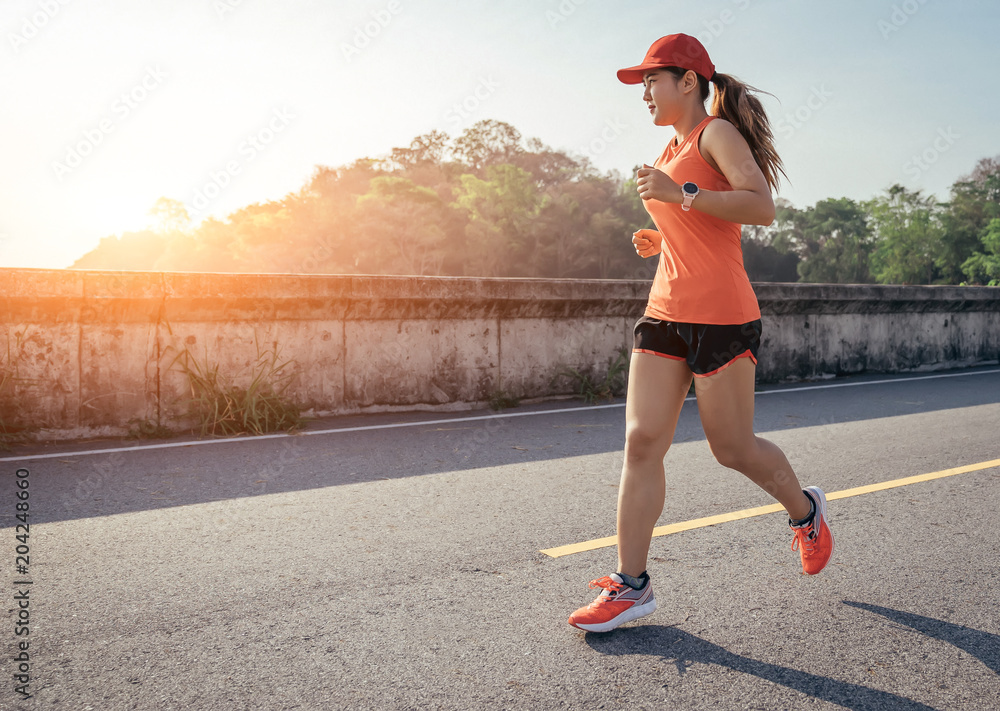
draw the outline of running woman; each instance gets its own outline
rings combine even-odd
[[[753,434],[755,368],[761,333],[760,308],[741,259],[741,224],[771,225],[775,212],[771,192],[783,167],[774,147],[768,118],[753,88],[726,74],[717,73],[704,45],[690,35],[674,34],[655,41],[641,64],[617,71],[623,84],[644,84],[644,100],[656,126],[673,126],[676,135],[654,163],[637,171],[637,190],[657,229],[636,231],[632,240],[639,256],[661,255],[644,314],[635,324],[626,402],[626,439],[617,510],[618,571],[589,583],[601,592],[595,601],[571,614],[569,624],[584,630],[603,633],[657,609],[646,565],[653,529],[662,511],[665,495],[664,458],[672,441],[679,415],[693,377],[700,419],[712,453],[721,465],[741,472],[775,498],[786,510],[805,574],[817,574],[827,565],[835,544],[826,522],[826,496],[817,486],[802,489],[784,453],[773,443]],[[716,88],[710,116],[705,110],[710,82]]]

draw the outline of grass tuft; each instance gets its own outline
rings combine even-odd
[[[130,426],[126,439],[165,439],[170,437],[174,434],[167,428],[158,423],[146,418],[132,418],[127,421]]]
[[[220,373],[218,364],[209,364],[207,357],[199,364],[186,347],[173,361],[188,378],[191,396],[187,400],[188,412],[200,419],[202,435],[262,434],[279,431],[290,431],[303,425],[299,407],[286,399],[284,395],[296,373],[293,360],[281,362],[277,347],[263,351],[255,338],[257,357],[251,368],[250,383],[245,387],[236,385],[230,377]]]
[[[520,399],[507,392],[506,390],[496,390],[491,393],[489,399],[489,403],[492,410],[497,411],[509,408],[517,407],[520,403]]]
[[[558,374],[569,377],[576,382],[577,395],[590,405],[603,400],[610,400],[625,394],[627,386],[629,359],[627,349],[619,349],[617,357],[609,360],[609,365],[603,377],[590,375],[571,368],[565,369]]]

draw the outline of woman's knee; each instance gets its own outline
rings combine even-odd
[[[639,425],[633,425],[626,428],[625,458],[632,461],[662,460],[669,448],[671,438],[670,433],[660,432],[650,428]]]
[[[710,448],[715,458],[722,466],[739,471],[747,469],[756,456],[756,444],[754,440],[735,440],[715,441],[709,440]]]

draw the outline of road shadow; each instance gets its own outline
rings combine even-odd
[[[850,709],[864,710],[882,708],[910,711],[927,710],[931,707],[895,694],[758,660],[732,653],[720,646],[672,626],[655,626],[650,625],[624,628],[601,634],[587,633],[584,641],[598,653],[612,656],[657,654],[675,666],[678,676],[683,676],[688,668],[696,663],[721,666],[796,690],[809,696]]]
[[[129,441],[115,440],[31,445],[0,453],[0,478],[23,466],[32,472],[32,522],[45,523],[227,500],[238,501],[258,496],[453,472],[488,477],[495,468],[570,459],[612,453],[621,458],[625,440],[624,399],[610,406],[588,407],[576,402],[549,402],[498,413],[489,411],[355,415],[314,421],[301,434],[207,440]],[[814,428],[820,435],[824,426],[844,422],[897,416],[1000,402],[1000,375],[988,371],[972,376],[852,387],[866,378],[844,378],[805,393],[791,385],[767,390],[755,400],[755,430],[760,433]],[[684,403],[673,443],[704,442],[704,433],[694,400]],[[609,461],[613,470],[620,468],[620,459]],[[712,456],[703,444],[705,461]]]
[[[944,641],[966,652],[979,660],[996,674],[1000,674],[1000,635],[978,630],[932,618],[867,603],[844,600],[843,604],[880,615],[891,621],[910,628],[927,636]]]

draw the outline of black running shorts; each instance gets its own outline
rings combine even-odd
[[[761,319],[739,325],[698,324],[671,322],[643,316],[635,323],[633,351],[651,354],[675,360],[686,361],[695,377],[707,377],[719,372],[738,358],[749,357],[756,365],[762,330]]]

